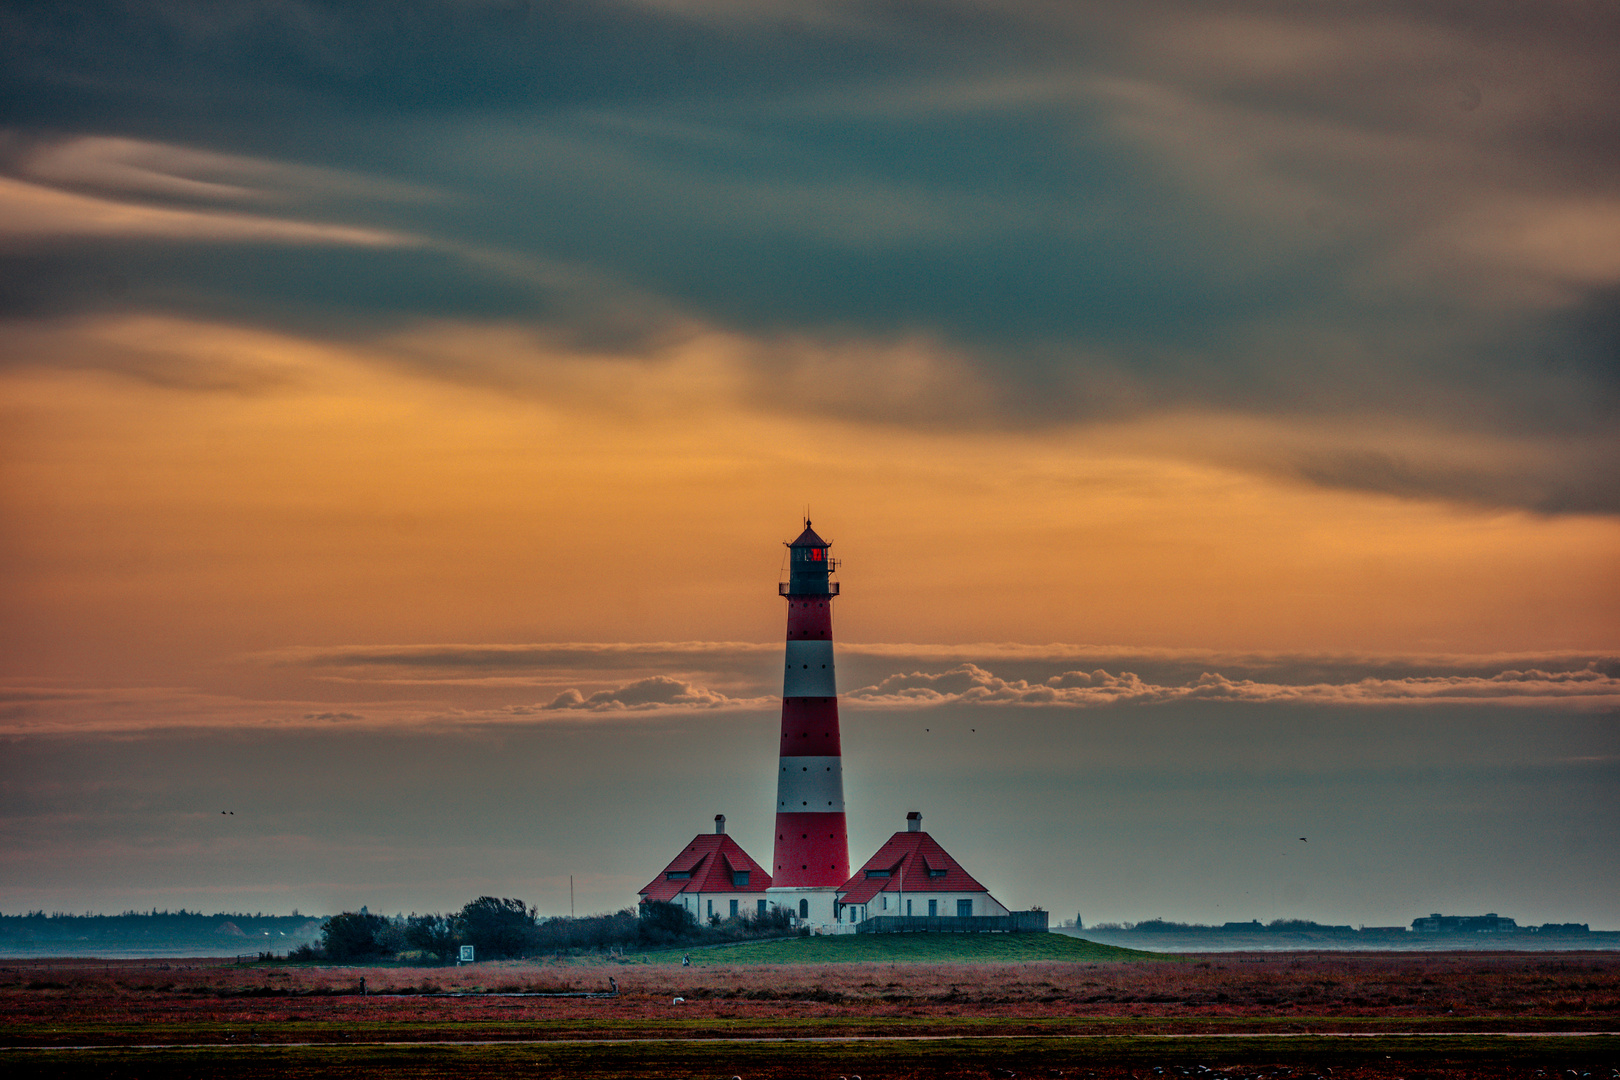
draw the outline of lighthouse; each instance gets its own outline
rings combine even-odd
[[[774,855],[770,869],[769,903],[785,908],[810,925],[833,925],[836,921],[836,892],[849,878],[848,845],[843,794],[839,725],[830,604],[840,589],[830,577],[837,566],[829,556],[830,544],[816,534],[807,518],[803,532],[789,544],[789,579],[778,587],[788,603]]]

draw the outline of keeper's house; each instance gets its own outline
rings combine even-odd
[[[716,815],[714,833],[699,835],[650,883],[639,892],[641,902],[667,902],[684,907],[701,922],[719,918],[764,914],[768,910],[765,890],[771,886],[771,876],[725,833],[725,815]]]
[[[873,918],[890,917],[964,917],[1008,916],[1010,910],[990,895],[986,887],[969,875],[921,826],[921,813],[908,813],[906,831],[896,833],[837,891],[837,921],[852,926]]]

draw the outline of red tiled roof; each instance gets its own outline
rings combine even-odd
[[[763,893],[771,884],[771,876],[745,852],[729,835],[720,833],[700,834],[650,883],[639,892],[644,901],[669,901],[682,893],[713,893],[722,892]],[[749,872],[748,885],[740,887],[733,885],[733,871]],[[672,873],[688,873],[691,877],[672,880],[667,876]]]
[[[988,889],[974,879],[926,832],[897,831],[840,889],[839,903],[864,904],[881,892],[905,893],[939,892],[982,892],[988,894]],[[867,871],[889,871],[888,877],[867,877]],[[929,870],[944,870],[943,876],[931,876]]]

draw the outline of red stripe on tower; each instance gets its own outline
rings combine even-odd
[[[848,852],[843,795],[837,697],[831,626],[831,601],[840,589],[829,577],[837,564],[827,556],[830,545],[813,532],[807,519],[803,533],[789,545],[789,580],[778,587],[789,603],[785,657],[774,857],[771,870],[773,899],[814,923],[834,920],[834,891],[848,880]]]

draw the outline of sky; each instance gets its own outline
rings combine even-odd
[[[1594,2],[865,2],[662,0],[119,3],[0,5],[0,910],[446,910],[488,893],[581,913],[622,908],[716,812],[755,859],[769,861],[783,634],[782,547],[810,517],[842,563],[835,615],[852,859],[861,863],[911,812],[1005,904],[1096,920],[1300,918],[1388,926],[1439,910],[1620,928],[1620,144],[1620,13]]]

